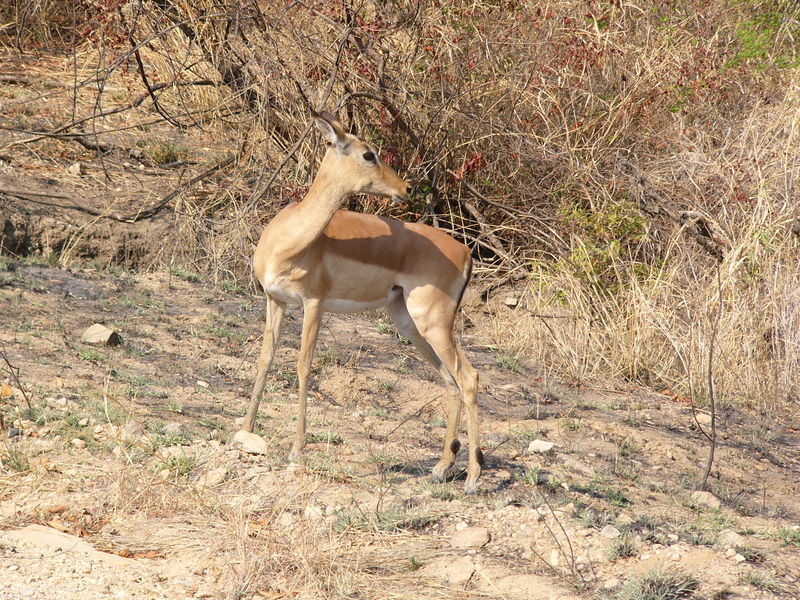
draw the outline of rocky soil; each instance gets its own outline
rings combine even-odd
[[[720,442],[709,492],[696,489],[709,445],[700,431],[710,420],[674,395],[622,386],[577,386],[546,376],[522,358],[512,360],[489,349],[480,322],[499,310],[515,310],[499,302],[475,311],[461,339],[480,374],[485,468],[478,496],[462,495],[463,472],[444,485],[426,481],[444,435],[443,389],[432,371],[381,315],[326,317],[316,359],[305,465],[289,469],[286,464],[295,411],[295,373],[301,315],[291,311],[258,421],[262,446],[246,448],[236,436],[247,403],[262,324],[263,300],[236,290],[219,290],[183,270],[145,274],[52,266],[4,259],[0,266],[0,347],[3,353],[0,410],[0,576],[4,599],[163,598],[501,598],[510,600],[633,597],[644,576],[672,577],[688,598],[744,598],[800,597],[800,443],[796,429],[776,415],[754,415],[727,406],[720,416]],[[122,337],[119,345],[83,343],[82,332],[100,322]]]

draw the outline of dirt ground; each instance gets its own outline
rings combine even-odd
[[[426,481],[444,435],[443,389],[434,373],[380,315],[326,317],[319,344],[309,412],[309,443],[303,468],[286,468],[295,411],[295,368],[301,315],[291,311],[260,413],[258,433],[269,443],[265,455],[248,454],[232,441],[247,404],[262,323],[263,299],[240,292],[215,289],[189,275],[55,268],[35,261],[4,260],[0,274],[0,345],[13,370],[4,365],[0,540],[3,598],[489,598],[524,599],[614,596],[653,568],[695,579],[697,598],[798,597],[800,573],[798,503],[800,460],[797,434],[774,420],[728,409],[720,416],[720,443],[711,481],[713,495],[693,495],[708,449],[688,406],[668,396],[634,388],[582,389],[542,377],[525,360],[511,361],[488,349],[478,327],[465,329],[461,339],[482,380],[480,401],[486,465],[478,496],[462,495],[463,473],[444,485]],[[82,331],[99,321],[122,335],[119,347],[91,346],[80,342]],[[464,529],[487,528],[491,541],[456,547]],[[528,449],[535,439],[554,443],[546,453]],[[485,310],[512,310],[500,304]]]

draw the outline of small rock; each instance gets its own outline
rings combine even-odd
[[[621,534],[620,530],[612,525],[605,525],[600,531],[600,535],[607,538],[611,539],[619,537]]]
[[[79,420],[78,424],[81,427],[86,427],[89,425],[89,421],[90,422],[88,417],[86,417]]]
[[[461,521],[455,525],[455,530],[457,531],[461,531],[469,527],[468,523]]]
[[[747,561],[746,560],[746,559],[743,555],[736,553],[733,558],[734,561],[739,563]]]
[[[691,494],[690,499],[694,506],[701,505],[716,509],[720,508],[721,504],[719,500],[712,493],[705,491],[696,491]]]
[[[550,553],[550,557],[549,564],[553,567],[558,567],[560,561],[559,552],[557,549],[552,549]]]
[[[504,304],[509,307],[512,308],[516,307],[518,304],[518,298],[514,296],[509,296],[504,299]]]
[[[181,423],[177,422],[172,422],[167,424],[164,428],[164,433],[168,435],[179,436],[183,436],[186,430],[185,426]]]
[[[12,438],[20,436],[22,432],[20,428],[13,427],[8,430],[8,438]]]
[[[210,386],[210,384],[206,382],[201,380],[197,380],[196,383],[197,386],[203,388],[209,388]]]
[[[718,537],[718,542],[721,546],[733,548],[739,546],[745,546],[745,538],[734,531],[730,529],[726,529],[721,531]]]
[[[635,521],[633,517],[626,513],[620,513],[616,519],[616,523],[622,526],[631,524]]]
[[[228,475],[228,467],[222,466],[217,468],[209,470],[198,478],[197,484],[201,487],[213,487],[222,483]]]
[[[268,447],[267,442],[259,436],[253,433],[244,430],[240,430],[232,437],[232,442],[240,447],[245,452],[251,454],[266,454]]]
[[[737,553],[733,548],[729,548],[725,553],[726,558],[733,558]]]
[[[81,337],[81,342],[86,344],[115,346],[122,343],[122,338],[118,333],[103,325],[95,323],[84,331]]]
[[[76,162],[71,165],[67,168],[68,173],[72,175],[79,176],[83,173],[84,168],[82,162]]]
[[[314,505],[308,504],[304,509],[303,513],[305,518],[312,520],[317,520],[321,519],[324,515],[324,511],[318,507]]]
[[[613,578],[606,580],[602,585],[603,590],[612,590],[616,588],[621,584],[621,580],[617,578]]]
[[[671,534],[667,534],[667,539],[672,542],[674,543],[679,541],[680,537],[676,534],[670,533]]]
[[[697,421],[700,425],[711,425],[711,415],[704,413],[698,412],[694,414]]]
[[[469,527],[456,532],[451,538],[450,542],[452,547],[465,549],[474,548],[480,548],[487,544],[491,539],[491,535],[488,529],[481,527]]]
[[[144,428],[141,424],[134,420],[129,420],[122,428],[119,433],[122,440],[132,442],[142,437],[145,432]]]
[[[87,442],[82,439],[78,438],[73,438],[70,443],[73,447],[77,449],[81,449],[86,448],[86,443]]]
[[[475,570],[474,564],[471,558],[467,557],[464,557],[457,560],[450,565],[447,570],[448,576],[448,583],[452,585],[464,586],[471,578]]]
[[[537,439],[530,442],[527,451],[529,454],[536,453],[545,453],[549,451],[554,447],[554,443],[552,442]]]

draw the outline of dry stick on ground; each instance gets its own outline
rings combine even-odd
[[[723,309],[722,287],[719,260],[715,264],[716,269],[717,291],[717,305],[716,310],[713,316],[707,360],[707,390],[711,415],[711,430],[710,437],[697,423],[700,430],[709,439],[710,443],[709,453],[701,484],[702,488],[707,488],[707,484],[714,460],[717,440],[716,431],[716,402],[713,373],[714,361],[714,353],[719,326]],[[694,408],[694,403],[692,402],[693,415],[695,415],[695,421],[697,421]]]
[[[32,403],[19,377],[19,373],[20,369],[11,365],[4,347],[0,348],[0,349],[0,355],[3,359],[6,365],[8,372],[12,378],[16,386],[21,392],[29,410],[32,411]]]

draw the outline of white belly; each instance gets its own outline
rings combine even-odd
[[[322,309],[327,312],[344,313],[348,313],[361,312],[381,307],[387,305],[389,301],[389,296],[373,301],[360,301],[344,299],[330,298],[325,299],[322,303]]]

